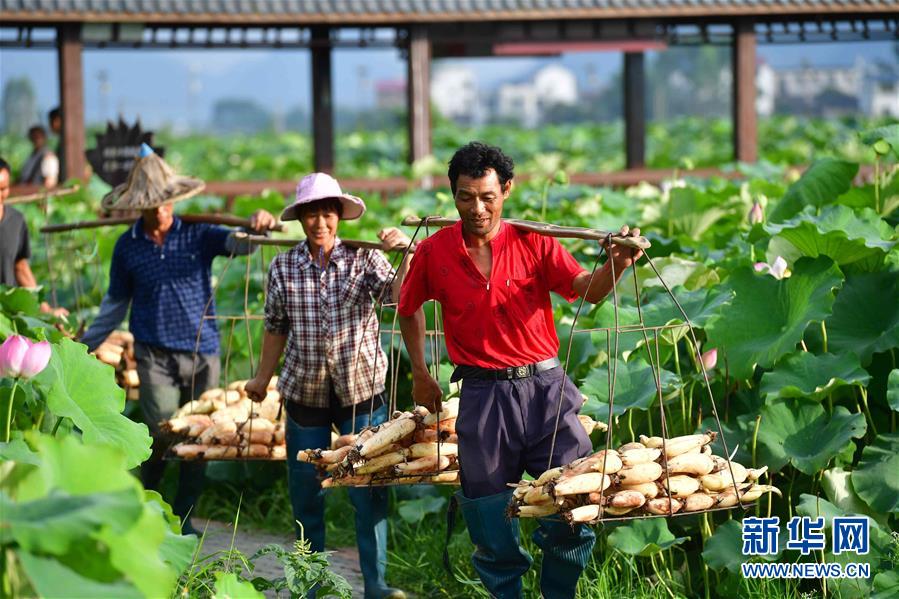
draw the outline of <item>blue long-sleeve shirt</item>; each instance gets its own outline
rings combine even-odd
[[[234,237],[230,229],[206,224],[189,224],[176,217],[161,247],[144,233],[141,218],[117,240],[110,268],[110,285],[101,305],[100,314],[81,339],[92,351],[126,318],[131,305],[130,328],[137,342],[177,351],[193,352],[196,348],[198,329],[200,333],[199,353],[214,354],[219,352],[218,329],[214,320],[201,318],[208,303],[207,317],[215,315],[215,302],[212,298],[211,265],[215,256],[251,253],[255,247]]]

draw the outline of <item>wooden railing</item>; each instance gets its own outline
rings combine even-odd
[[[448,186],[445,177],[436,177],[431,181],[414,181],[400,177],[369,179],[339,178],[341,186],[345,192],[356,194],[376,194],[383,200],[419,188],[439,188]],[[571,183],[595,186],[626,187],[645,182],[656,185],[673,177],[674,169],[658,169],[640,168],[601,173],[573,173],[569,177]],[[272,190],[288,197],[295,192],[296,180],[246,180],[242,181],[207,181],[205,193],[226,199],[224,210],[229,211],[236,197],[242,195],[258,195],[267,190]],[[718,168],[709,167],[680,172],[680,176],[699,178],[718,177],[733,179],[742,178],[741,174],[735,171],[724,171]],[[40,187],[33,185],[13,185],[10,196],[17,197],[40,192]],[[873,175],[873,167],[861,164],[857,181],[870,181]],[[526,180],[532,177],[527,174],[517,175],[517,180]],[[805,169],[805,165],[793,167],[801,172]]]

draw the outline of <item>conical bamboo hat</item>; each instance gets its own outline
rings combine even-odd
[[[143,210],[155,208],[164,204],[180,201],[196,195],[205,188],[205,183],[199,179],[179,175],[159,156],[147,145],[143,143],[140,153],[125,183],[117,186],[102,199],[102,207],[107,210]]]

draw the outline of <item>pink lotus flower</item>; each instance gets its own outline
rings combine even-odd
[[[710,370],[716,367],[717,361],[717,349],[713,348],[701,354],[701,362],[705,370]]]
[[[766,272],[779,280],[788,277],[791,273],[787,267],[787,263],[782,257],[778,256],[771,265],[763,262],[755,263],[753,268],[758,272]]]
[[[48,364],[51,354],[51,346],[49,342],[45,341],[33,343],[24,336],[12,335],[0,347],[0,376],[29,379],[41,372]]]
[[[749,212],[748,217],[750,224],[754,225],[755,224],[762,223],[764,220],[764,214],[763,210],[761,206],[758,202],[754,202],[752,207]]]

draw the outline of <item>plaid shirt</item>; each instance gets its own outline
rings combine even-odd
[[[390,263],[380,252],[352,248],[343,244],[338,237],[325,271],[310,255],[308,244],[304,242],[274,258],[270,266],[265,309],[265,326],[270,333],[288,336],[285,357],[278,384],[279,390],[285,400],[316,408],[329,408],[329,385],[333,385],[343,407],[362,402],[383,391],[388,359],[380,346],[378,314],[372,314],[375,299],[383,292],[386,301],[390,290],[385,288],[393,273]]]

